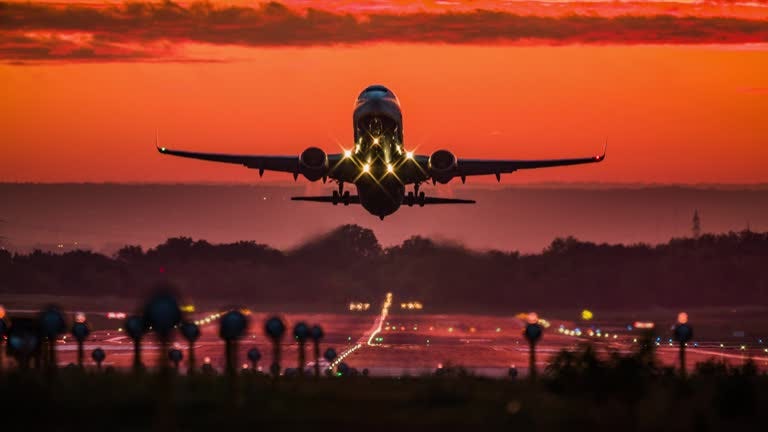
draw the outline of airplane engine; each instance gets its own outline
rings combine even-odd
[[[447,150],[437,150],[430,156],[428,166],[429,173],[434,180],[442,184],[448,183],[455,175],[457,164],[457,159],[453,153]]]
[[[300,173],[310,181],[316,181],[327,175],[329,164],[327,154],[322,149],[315,147],[309,147],[300,154],[299,162]]]

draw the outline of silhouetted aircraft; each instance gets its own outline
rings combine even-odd
[[[448,150],[438,150],[430,155],[417,155],[405,149],[403,142],[402,114],[399,101],[392,91],[381,85],[371,85],[361,92],[357,99],[353,114],[355,146],[340,153],[329,154],[317,147],[309,147],[297,156],[239,155],[191,152],[158,147],[160,153],[177,156],[220,162],[241,164],[249,168],[258,169],[260,176],[267,170],[292,173],[295,180],[300,174],[312,181],[332,179],[338,183],[338,190],[334,190],[331,196],[313,196],[293,197],[292,200],[323,202],[346,205],[361,204],[368,212],[381,218],[394,213],[401,205],[472,204],[473,200],[428,197],[418,189],[422,183],[429,181],[444,184],[456,177],[465,182],[467,176],[486,175],[495,175],[499,182],[502,173],[510,173],[518,170],[601,162],[605,157],[605,150],[602,155],[582,158],[540,160],[487,160],[458,158]],[[358,195],[350,195],[349,191],[344,191],[344,183],[354,183]],[[406,192],[406,186],[413,184],[413,191]]]

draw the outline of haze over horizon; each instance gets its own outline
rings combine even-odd
[[[56,250],[57,244],[65,244],[68,251],[75,245],[109,253],[129,244],[153,247],[170,237],[185,236],[217,243],[251,240],[286,250],[344,224],[355,224],[372,229],[383,246],[396,245],[415,235],[461,244],[469,248],[538,253],[558,237],[574,236],[580,240],[601,243],[663,243],[674,237],[690,237],[693,212],[699,210],[703,232],[717,233],[743,230],[768,231],[768,189],[760,188],[632,187],[583,188],[510,186],[501,188],[449,186],[424,187],[432,195],[475,199],[479,202],[473,206],[406,207],[381,222],[354,204],[348,207],[289,201],[290,196],[325,193],[330,187],[313,184],[269,185],[7,184],[1,184],[0,235],[10,247],[25,250],[37,247]]]

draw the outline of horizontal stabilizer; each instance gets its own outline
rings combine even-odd
[[[443,198],[427,197],[423,197],[424,205],[439,204],[474,204],[477,202],[473,200],[459,199]],[[419,204],[418,200],[416,200],[416,204]]]
[[[298,201],[323,202],[335,204],[360,204],[359,196],[353,195],[348,197],[346,201],[341,197],[337,198],[330,196],[310,196],[292,197],[291,200]],[[429,197],[424,197],[422,202],[416,198],[412,204],[408,202],[408,197],[406,196],[403,203],[405,205],[425,205],[448,204],[473,204],[477,202],[473,200],[447,198]]]
[[[292,197],[291,200],[298,201],[324,202],[330,203],[343,204],[360,204],[359,196],[355,195],[351,195],[345,201],[342,197],[335,198],[331,196],[310,196]]]

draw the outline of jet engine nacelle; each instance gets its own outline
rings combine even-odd
[[[455,175],[457,166],[457,159],[453,153],[447,150],[437,150],[429,157],[428,167],[429,173],[434,180],[442,184],[448,183]]]
[[[322,149],[315,147],[309,147],[300,154],[299,161],[299,172],[310,181],[316,181],[327,175],[329,164],[327,154]]]

